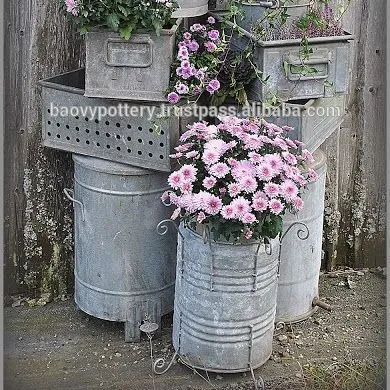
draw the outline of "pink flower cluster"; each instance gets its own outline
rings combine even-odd
[[[187,131],[180,138],[181,142],[172,158],[177,159],[182,167],[170,175],[168,181],[173,190],[164,194],[163,198],[177,206],[176,216],[180,214],[183,218],[201,223],[227,222],[242,232],[242,236],[248,239],[261,236],[261,226],[265,216],[271,219],[282,215],[287,211],[296,212],[303,209],[302,191],[308,183],[317,179],[317,173],[306,166],[313,161],[313,156],[306,150],[300,152],[301,142],[288,139],[288,131],[292,129],[287,127],[282,128],[259,119],[243,119],[227,116],[219,118],[220,122],[217,126],[201,122],[189,126]]]
[[[168,93],[167,98],[168,102],[172,104],[178,103],[182,97],[196,97],[202,94],[205,90],[211,95],[218,91],[221,86],[217,78],[219,62],[218,55],[226,49],[226,45],[221,38],[220,31],[215,28],[215,18],[209,17],[205,25],[197,23],[190,26],[189,31],[184,32],[180,40],[177,45],[177,59],[174,63],[171,78],[172,90]],[[202,64],[201,68],[195,64]]]
[[[65,0],[65,4],[67,12],[71,13],[73,16],[77,16],[79,12],[79,5],[77,0]]]

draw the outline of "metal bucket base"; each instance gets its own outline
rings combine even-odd
[[[140,326],[145,319],[145,312],[148,316],[148,321],[156,323],[159,327],[155,335],[158,336],[161,332],[161,318],[173,310],[173,305],[169,304],[167,306],[167,297],[140,301],[129,301],[127,305],[126,318],[127,319],[121,318],[114,319],[109,315],[91,310],[89,309],[94,306],[87,301],[81,302],[77,299],[77,294],[75,294],[75,303],[80,310],[89,315],[104,320],[114,322],[123,322],[125,326],[125,342],[141,342],[141,335]],[[120,306],[123,307],[122,303]]]
[[[307,312],[301,315],[291,318],[276,318],[275,322],[276,324],[282,322],[286,324],[293,324],[305,321],[306,320],[312,316],[313,314],[317,312],[318,308],[319,307],[314,307],[314,308]]]
[[[259,368],[265,364],[268,361],[272,354],[272,351],[267,358],[263,362],[248,368],[244,369],[238,369],[226,370],[209,368],[209,367],[193,365],[189,362],[188,362],[186,357],[182,357],[178,352],[178,357],[187,362],[190,366],[190,367],[195,369],[209,372],[220,373],[231,374],[247,372],[251,371],[251,369],[255,370],[255,369]]]

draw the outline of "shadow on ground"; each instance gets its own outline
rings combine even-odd
[[[97,389],[130,390],[237,389],[255,389],[249,374],[222,375],[193,371],[179,363],[174,364],[169,372],[161,376],[152,377],[149,346],[147,339],[138,344],[125,344],[123,324],[106,322],[91,317],[78,310],[71,299],[64,302],[54,302],[42,307],[7,307],[4,312],[5,320],[5,390]],[[305,389],[332,390],[336,389],[355,390],[385,389],[385,341],[386,281],[384,276],[369,272],[350,275],[351,283],[345,283],[345,276],[333,277],[321,276],[321,298],[333,306],[332,314],[320,310],[310,319],[299,324],[285,326],[283,330],[275,332],[273,354],[270,360],[254,373],[257,378],[263,378],[266,389],[286,390]],[[164,320],[162,336],[152,342],[155,356],[169,358],[174,354],[171,342],[171,319],[168,315]],[[206,382],[201,376],[210,377]]]

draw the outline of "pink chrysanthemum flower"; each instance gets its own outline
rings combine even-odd
[[[279,154],[275,153],[273,154],[268,154],[264,156],[264,161],[268,163],[274,171],[280,172],[283,166],[283,162],[282,159]]]
[[[202,183],[205,188],[209,190],[213,188],[215,185],[217,181],[214,177],[210,176],[209,176],[205,178]]]
[[[226,219],[234,219],[236,216],[235,212],[235,208],[234,207],[230,205],[225,205],[227,206],[223,206],[221,212],[222,217]]]
[[[300,197],[295,197],[297,198],[293,198],[292,201],[293,207],[294,207],[296,211],[298,211],[302,210],[304,206],[304,202],[303,201]]]
[[[282,152],[282,156],[285,161],[289,164],[291,165],[295,165],[297,164],[297,160],[295,156],[292,153],[288,152]]]
[[[192,165],[186,164],[188,165],[184,165],[179,171],[180,173],[183,177],[185,181],[194,182],[196,179],[196,175],[198,171],[196,167]]]
[[[237,196],[241,191],[241,189],[238,183],[232,183],[228,185],[228,191],[229,195],[233,198]]]
[[[268,206],[268,201],[263,198],[258,198],[253,200],[252,206],[255,211],[263,211],[267,210]]]
[[[254,214],[250,213],[246,213],[243,217],[240,218],[241,221],[246,224],[251,224],[255,222],[256,222],[256,218]]]
[[[181,184],[180,189],[181,190],[183,194],[188,194],[192,193],[193,189],[193,184],[192,186],[191,182],[183,182],[185,183]]]
[[[245,229],[244,232],[244,236],[247,240],[251,239],[253,235],[253,231],[250,229]]]
[[[250,152],[249,154],[248,152],[248,156],[250,160],[250,161],[258,164],[259,163],[263,160],[263,157],[259,154],[255,152]]]
[[[66,6],[67,12],[71,13],[73,16],[77,16],[79,11],[78,6],[79,8],[79,2],[76,0],[65,0],[65,4]]]
[[[260,179],[265,181],[269,181],[275,176],[275,172],[272,168],[270,164],[266,163],[261,163],[257,168],[257,174]]]
[[[278,185],[274,183],[268,183],[264,185],[264,192],[269,198],[273,198],[278,196],[279,194],[279,185]]]
[[[182,184],[183,184],[184,180],[184,179],[183,175],[179,172],[173,172],[168,178],[168,182],[170,186],[174,189],[179,189]]]
[[[318,176],[319,177],[316,171],[310,168],[308,171],[308,177],[307,181],[309,182],[313,182],[318,180]]]
[[[256,191],[258,184],[257,186],[257,181],[251,176],[245,176],[241,179],[240,179],[238,183],[242,191],[246,192],[247,193],[252,193]]]
[[[269,203],[269,207],[271,212],[276,215],[279,215],[284,209],[284,207],[280,200],[276,199],[271,199]]]
[[[214,215],[218,214],[222,207],[222,202],[220,198],[213,195],[209,195],[205,200],[204,205],[204,210],[207,214]]]
[[[211,165],[217,163],[220,157],[219,156],[215,151],[209,150],[205,150],[202,157],[203,162],[207,165]]]
[[[285,180],[280,186],[280,190],[281,194],[286,200],[290,200],[294,198],[298,195],[298,189],[296,185],[294,184],[292,180]]]
[[[234,199],[231,204],[234,207],[235,211],[237,217],[241,217],[250,212],[251,211],[250,202],[244,198],[243,197],[239,197],[235,199]]]
[[[254,176],[256,173],[256,169],[254,165],[249,161],[247,160],[243,160],[245,161],[239,161],[236,166],[232,169],[232,174],[235,179],[238,180],[245,176]]]
[[[218,178],[222,178],[226,176],[230,171],[230,169],[227,164],[223,163],[219,163],[212,165],[209,170],[209,172],[213,175]]]
[[[258,191],[253,194],[253,199],[263,199],[267,200],[267,197],[265,193],[261,191]]]
[[[304,159],[305,159],[307,163],[312,164],[314,162],[314,158],[312,154],[306,149],[305,149],[302,151],[302,155]]]
[[[199,157],[199,152],[195,151],[191,151],[187,153],[186,153],[185,157],[189,159],[194,159],[198,157]]]
[[[206,218],[206,216],[204,212],[199,212],[197,216],[197,221],[198,223],[202,223]]]
[[[228,164],[233,168],[237,166],[238,165],[238,161],[235,159],[231,158],[230,157],[227,161]]]

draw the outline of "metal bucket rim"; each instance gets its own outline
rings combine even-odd
[[[242,246],[253,246],[264,245],[264,242],[259,241],[255,241],[250,243],[235,243],[220,241],[209,240],[207,243],[211,242],[213,244],[223,245],[239,247]],[[187,231],[192,235],[203,242],[204,242],[204,238],[200,234],[196,232],[192,229],[182,223],[181,223],[179,227],[179,229],[183,229]],[[272,238],[270,241],[273,242]]]
[[[72,156],[74,162],[83,167],[94,171],[99,172],[115,175],[136,176],[152,175],[158,173],[151,170],[139,168],[131,165],[119,163],[95,157],[87,156],[82,155],[73,153]]]
[[[180,26],[183,20],[183,18],[182,17],[178,17],[174,24],[173,24],[171,28],[167,29],[162,29],[159,36],[170,36],[174,35]],[[92,28],[86,33],[86,37],[90,34],[96,35],[97,34],[104,34],[111,33],[117,35],[119,38],[119,32],[113,31],[115,30],[96,28]],[[155,31],[150,31],[139,29],[140,30],[136,30],[132,36],[148,35],[149,36],[158,37],[158,36]],[[131,41],[131,38],[128,40],[123,39],[124,41],[129,42]]]

